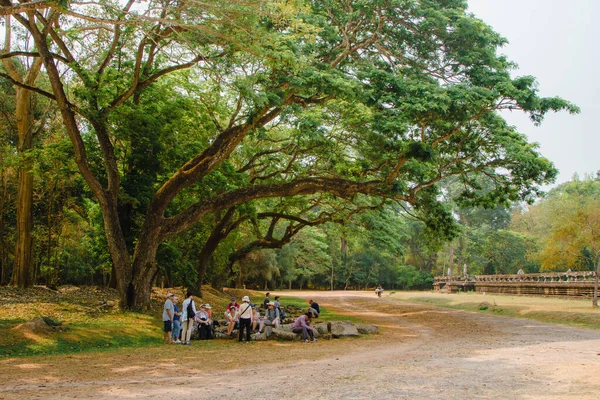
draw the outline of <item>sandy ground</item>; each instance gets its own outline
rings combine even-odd
[[[224,399],[237,398],[266,399],[361,399],[377,397],[383,399],[600,399],[600,332],[535,322],[521,319],[442,309],[400,301],[363,292],[303,293],[295,292],[294,296],[318,299],[321,306],[356,315],[381,327],[381,334],[359,339],[323,340],[313,344],[266,342],[223,346],[213,343],[196,343],[192,346],[161,346],[145,349],[82,355],[13,359],[0,362],[0,399],[43,398],[89,398]]]

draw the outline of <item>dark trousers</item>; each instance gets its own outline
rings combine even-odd
[[[300,327],[302,328],[296,328],[292,330],[295,333],[300,333],[302,334],[302,338],[303,340],[307,340],[310,335],[310,340],[314,340],[314,335],[313,330],[309,330],[304,327]]]
[[[249,318],[240,318],[239,321],[239,340],[241,343],[243,336],[243,332],[245,328],[246,330],[246,341],[250,342],[251,328],[251,319]]]
[[[201,340],[205,340],[212,339],[212,328],[210,325],[206,324],[199,324],[198,327],[199,335],[199,339]]]

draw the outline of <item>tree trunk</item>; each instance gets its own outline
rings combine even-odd
[[[216,216],[216,223],[214,228],[200,252],[197,267],[197,283],[196,285],[197,295],[201,297],[202,287],[208,266],[210,265],[213,259],[213,255],[221,241],[226,238],[230,231],[228,229],[233,217],[235,211],[235,207],[231,207],[221,219],[218,212]]]
[[[454,246],[451,242],[449,252],[449,267],[448,276],[453,276],[454,274]]]
[[[2,171],[0,178],[0,285],[5,285],[8,281],[8,248],[6,227],[4,218],[5,212],[5,206],[7,194],[6,187],[6,178],[5,171]]]
[[[32,286],[31,269],[33,262],[33,239],[32,235],[33,223],[32,207],[33,203],[33,178],[31,161],[27,159],[27,152],[31,149],[33,136],[32,127],[33,123],[32,100],[31,92],[17,87],[16,104],[16,111],[19,142],[18,151],[21,162],[19,167],[18,178],[16,223],[17,233],[14,263],[11,282],[13,286],[24,288]]]
[[[597,253],[596,258],[596,262],[595,281],[594,285],[593,302],[593,307],[597,308],[598,306],[598,292],[599,288],[600,268],[600,257]]]

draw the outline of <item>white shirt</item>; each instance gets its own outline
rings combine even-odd
[[[252,318],[252,308],[249,303],[244,303],[240,306],[239,317],[239,318],[250,319]]]

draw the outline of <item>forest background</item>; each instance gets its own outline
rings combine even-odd
[[[391,289],[430,289],[433,275],[467,273],[482,274],[594,269],[600,247],[600,176],[575,177],[541,197],[540,186],[554,181],[557,171],[525,137],[503,121],[501,110],[523,111],[538,125],[548,111],[579,112],[576,106],[559,98],[539,98],[534,77],[510,77],[515,65],[496,52],[506,41],[481,21],[466,12],[465,1],[330,1],[308,2],[249,1],[173,2],[33,2],[14,7],[6,1],[0,86],[0,280],[3,285],[100,285],[118,288],[123,307],[141,307],[148,300],[151,286],[187,286],[199,293],[204,282],[216,287],[362,289],[379,284]]]

